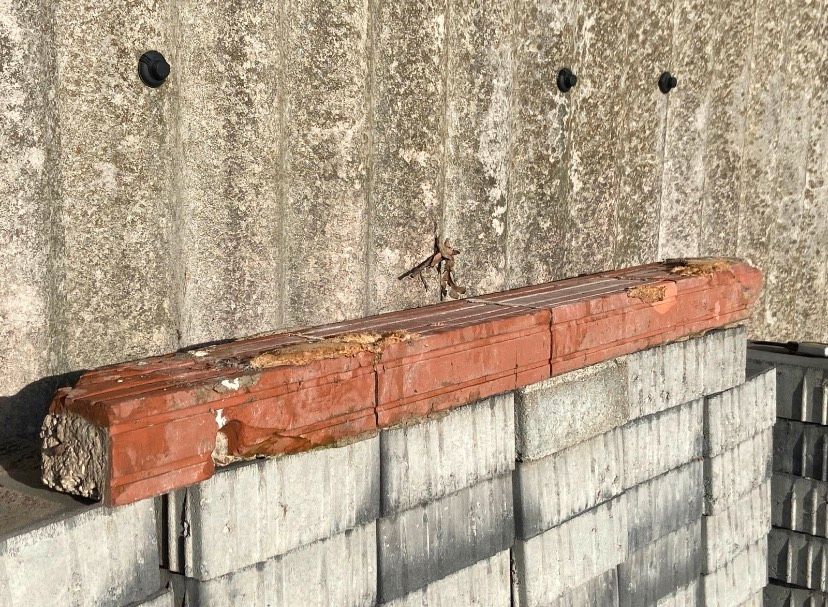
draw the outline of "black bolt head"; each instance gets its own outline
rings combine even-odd
[[[660,76],[658,82],[658,86],[660,91],[664,94],[668,93],[677,86],[677,78],[669,72],[663,72]]]
[[[146,52],[140,57],[138,66],[139,76],[143,83],[152,88],[156,88],[162,85],[169,75],[171,69],[169,64],[161,53],[155,50]]]
[[[563,68],[558,72],[557,79],[557,86],[561,92],[566,93],[574,87],[577,83],[577,76],[568,68]]]

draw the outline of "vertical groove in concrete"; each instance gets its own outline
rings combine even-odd
[[[165,19],[158,19],[166,10],[165,0],[145,2],[58,2],[55,7],[55,26],[58,72],[57,98],[61,135],[58,169],[61,174],[61,193],[63,241],[62,321],[66,337],[66,364],[71,368],[92,366],[176,347],[172,276],[168,254],[173,229],[167,201],[172,157],[169,131],[172,121],[170,98],[175,84],[152,90],[141,83],[137,75],[137,61],[143,51],[154,48],[164,50],[168,45]]]
[[[26,3],[3,3],[0,7],[0,135],[0,342],[4,343],[0,351],[0,434],[29,430],[13,408],[18,405],[13,398],[6,402],[3,396],[14,393],[29,383],[63,366],[60,354],[60,328],[54,317],[60,253],[59,175],[56,164],[59,136],[55,101],[56,69],[53,33],[53,3],[39,1]]]
[[[619,29],[623,31],[625,3],[614,0],[584,0],[576,4],[575,71],[579,78],[577,85],[571,92],[573,111],[570,129],[571,147],[569,215],[571,225],[567,240],[565,271],[568,276],[591,272],[613,266],[615,231],[615,207],[618,195],[619,180],[615,159],[619,135],[618,119],[626,93],[623,84],[624,61],[627,51],[626,45],[619,47],[618,40]]]
[[[573,4],[571,0],[548,2],[541,0],[515,0],[515,31],[512,58],[514,63],[513,76],[509,188],[507,215],[508,231],[508,286],[512,287],[562,278],[564,274],[564,251],[570,236],[569,195],[569,130],[571,97],[558,91],[555,81],[559,68],[572,65],[574,50]]]
[[[372,136],[373,154],[371,179],[372,221],[368,263],[369,271],[368,303],[371,313],[431,303],[437,300],[437,283],[433,272],[426,275],[430,285],[427,290],[416,280],[398,281],[396,277],[432,253],[440,208],[439,191],[443,159],[443,58],[446,41],[446,0],[412,0],[408,2],[374,0],[373,80],[374,84]]]
[[[311,324],[360,316],[365,309],[364,276],[364,223],[367,214],[366,147],[368,125],[365,96],[368,79],[367,41],[368,29],[368,0],[344,0],[335,4],[318,0],[292,0],[285,5],[284,61],[285,127],[285,268],[287,319],[288,324]]]
[[[788,57],[783,69],[783,87],[780,120],[779,159],[774,186],[771,221],[772,236],[767,245],[769,249],[766,270],[766,321],[774,327],[774,334],[782,339],[799,339],[800,335],[792,311],[799,305],[799,293],[793,281],[800,272],[797,268],[803,261],[806,243],[802,241],[803,201],[809,157],[809,143],[810,131],[814,118],[810,111],[820,53],[824,51],[825,41],[817,38],[819,20],[822,9],[822,0],[796,0],[787,10],[789,29],[786,42]],[[799,288],[806,290],[814,287],[802,284]],[[827,238],[824,232],[820,238]]]
[[[250,0],[234,0],[232,12],[225,10],[225,2],[188,0],[179,10],[181,21],[176,65],[180,113],[181,215],[182,229],[180,252],[183,266],[182,341],[189,344],[258,332],[277,327],[281,320],[281,301],[279,297],[281,209],[279,194],[280,107],[281,96],[279,2],[262,6]]]
[[[715,26],[710,29],[711,37],[709,104],[707,126],[704,190],[701,207],[700,250],[708,255],[735,256],[738,230],[740,183],[734,176],[740,175],[745,131],[745,112],[750,72],[750,51],[755,0],[734,0],[717,4],[715,12]]]
[[[745,137],[741,167],[741,190],[737,250],[737,255],[763,270],[767,269],[769,252],[767,243],[772,235],[776,194],[774,178],[779,155],[780,115],[783,111],[781,94],[785,86],[782,71],[786,58],[785,32],[788,16],[786,3],[775,0],[756,0],[750,78],[745,114]],[[767,339],[774,338],[763,314],[768,291],[763,291],[756,305],[751,325],[751,332]]]
[[[710,2],[703,0],[676,0],[672,55],[672,67],[679,80],[679,86],[670,93],[664,168],[664,188],[662,194],[658,258],[688,256],[696,256],[701,253],[699,239],[701,216],[699,212],[704,186],[704,145],[707,128],[708,95],[710,90],[708,45],[713,9]]]
[[[509,153],[509,107],[512,84],[511,38],[512,0],[451,0],[449,4],[447,115],[447,147],[444,164],[446,173],[441,235],[462,251],[456,266],[456,278],[461,285],[469,285],[469,295],[502,290],[506,283],[505,271],[507,192]]]
[[[614,266],[623,267],[656,261],[658,254],[659,212],[664,154],[664,130],[666,123],[668,96],[661,93],[657,85],[658,78],[663,71],[672,69],[671,63],[673,0],[632,0],[627,3],[625,35],[622,39],[628,50],[624,70],[624,99],[619,118],[618,151],[616,159],[619,175],[619,187],[616,215]]]

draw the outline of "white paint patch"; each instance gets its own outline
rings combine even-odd
[[[223,416],[223,409],[218,409],[216,412],[216,421],[218,429],[223,428],[228,422],[227,418]]]
[[[189,352],[192,356],[197,357],[206,357],[208,354],[208,352],[201,350],[197,350],[195,351],[191,351]]]
[[[223,380],[220,384],[224,387],[231,390],[238,390],[240,386],[240,381],[238,377],[233,380]]]

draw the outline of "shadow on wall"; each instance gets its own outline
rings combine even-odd
[[[58,388],[74,385],[86,370],[78,370],[58,375],[44,377],[25,386],[14,395],[6,396],[0,396],[0,441],[5,441],[16,438],[23,439],[36,439],[54,393]]]

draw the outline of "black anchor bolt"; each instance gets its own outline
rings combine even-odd
[[[561,92],[566,93],[576,85],[578,80],[577,76],[568,68],[562,68],[557,75],[557,86]]]
[[[667,71],[664,71],[660,76],[658,82],[658,86],[660,91],[664,94],[668,93],[677,86],[677,78]]]
[[[148,86],[154,88],[161,86],[169,75],[171,69],[169,64],[161,53],[157,51],[151,50],[142,54],[139,60],[138,71],[142,82]]]

